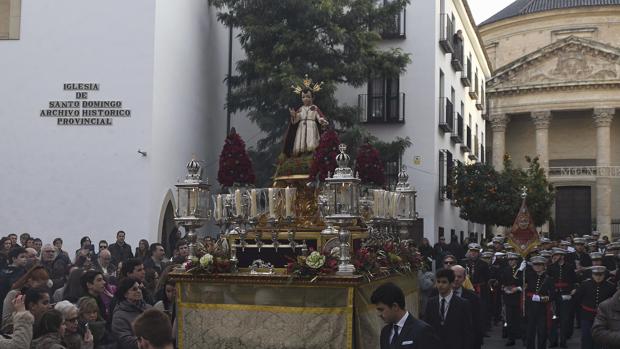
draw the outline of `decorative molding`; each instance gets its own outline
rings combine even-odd
[[[610,126],[615,114],[615,109],[613,108],[595,108],[593,114],[594,122],[597,128],[598,127],[610,127]]]
[[[490,95],[502,92],[502,94],[514,94],[533,89],[560,89],[569,86],[580,89],[598,85],[620,84],[620,49],[592,40],[570,36],[531,53],[497,70],[496,74],[489,80],[487,91]]]
[[[510,120],[510,117],[506,114],[493,114],[489,116],[489,120],[491,123],[491,127],[494,133],[495,132],[504,132]]]
[[[535,111],[531,113],[531,117],[536,129],[548,129],[552,118],[552,114],[550,110],[545,110],[547,111]]]

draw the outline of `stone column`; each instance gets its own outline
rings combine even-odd
[[[494,114],[489,117],[493,134],[492,139],[493,146],[492,151],[492,163],[495,169],[500,170],[503,168],[503,159],[506,152],[505,137],[506,127],[510,119],[506,114]]]
[[[597,129],[597,166],[610,166],[611,154],[610,133],[610,128],[615,112],[615,108],[595,108],[593,115],[595,125]],[[610,178],[603,178],[597,177],[596,181],[597,229],[601,236],[607,236],[611,239],[611,185]]]
[[[549,150],[548,145],[548,135],[549,127],[552,117],[551,111],[537,111],[531,113],[531,117],[535,126],[536,130],[536,152],[540,162],[541,166],[547,171],[549,167],[549,158],[548,154]]]

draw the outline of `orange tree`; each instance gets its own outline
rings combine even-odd
[[[480,163],[456,166],[450,185],[453,192],[453,197],[456,206],[460,207],[460,217],[475,223],[503,226],[511,226],[520,207],[522,188],[527,187],[527,204],[536,225],[539,226],[551,219],[551,208],[554,198],[554,190],[547,180],[545,172],[540,166],[538,158],[525,157],[528,164],[528,169],[519,169],[515,168],[509,156],[504,157],[504,169],[500,172],[496,171],[491,165]]]

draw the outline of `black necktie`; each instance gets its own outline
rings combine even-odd
[[[399,333],[399,326],[395,324],[394,323],[393,328],[394,333],[390,344],[391,345],[395,345],[396,343],[397,338]]]
[[[442,297],[440,309],[441,321],[443,323],[445,319],[445,313],[446,299]]]

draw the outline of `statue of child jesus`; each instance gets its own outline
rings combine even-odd
[[[320,136],[320,127],[328,125],[328,121],[318,107],[313,104],[314,95],[312,89],[306,88],[301,91],[302,106],[296,110],[289,107],[291,127],[288,132],[294,132],[294,141],[292,142],[292,150],[289,144],[286,149],[289,156],[298,156],[305,153],[312,153],[318,147]]]

